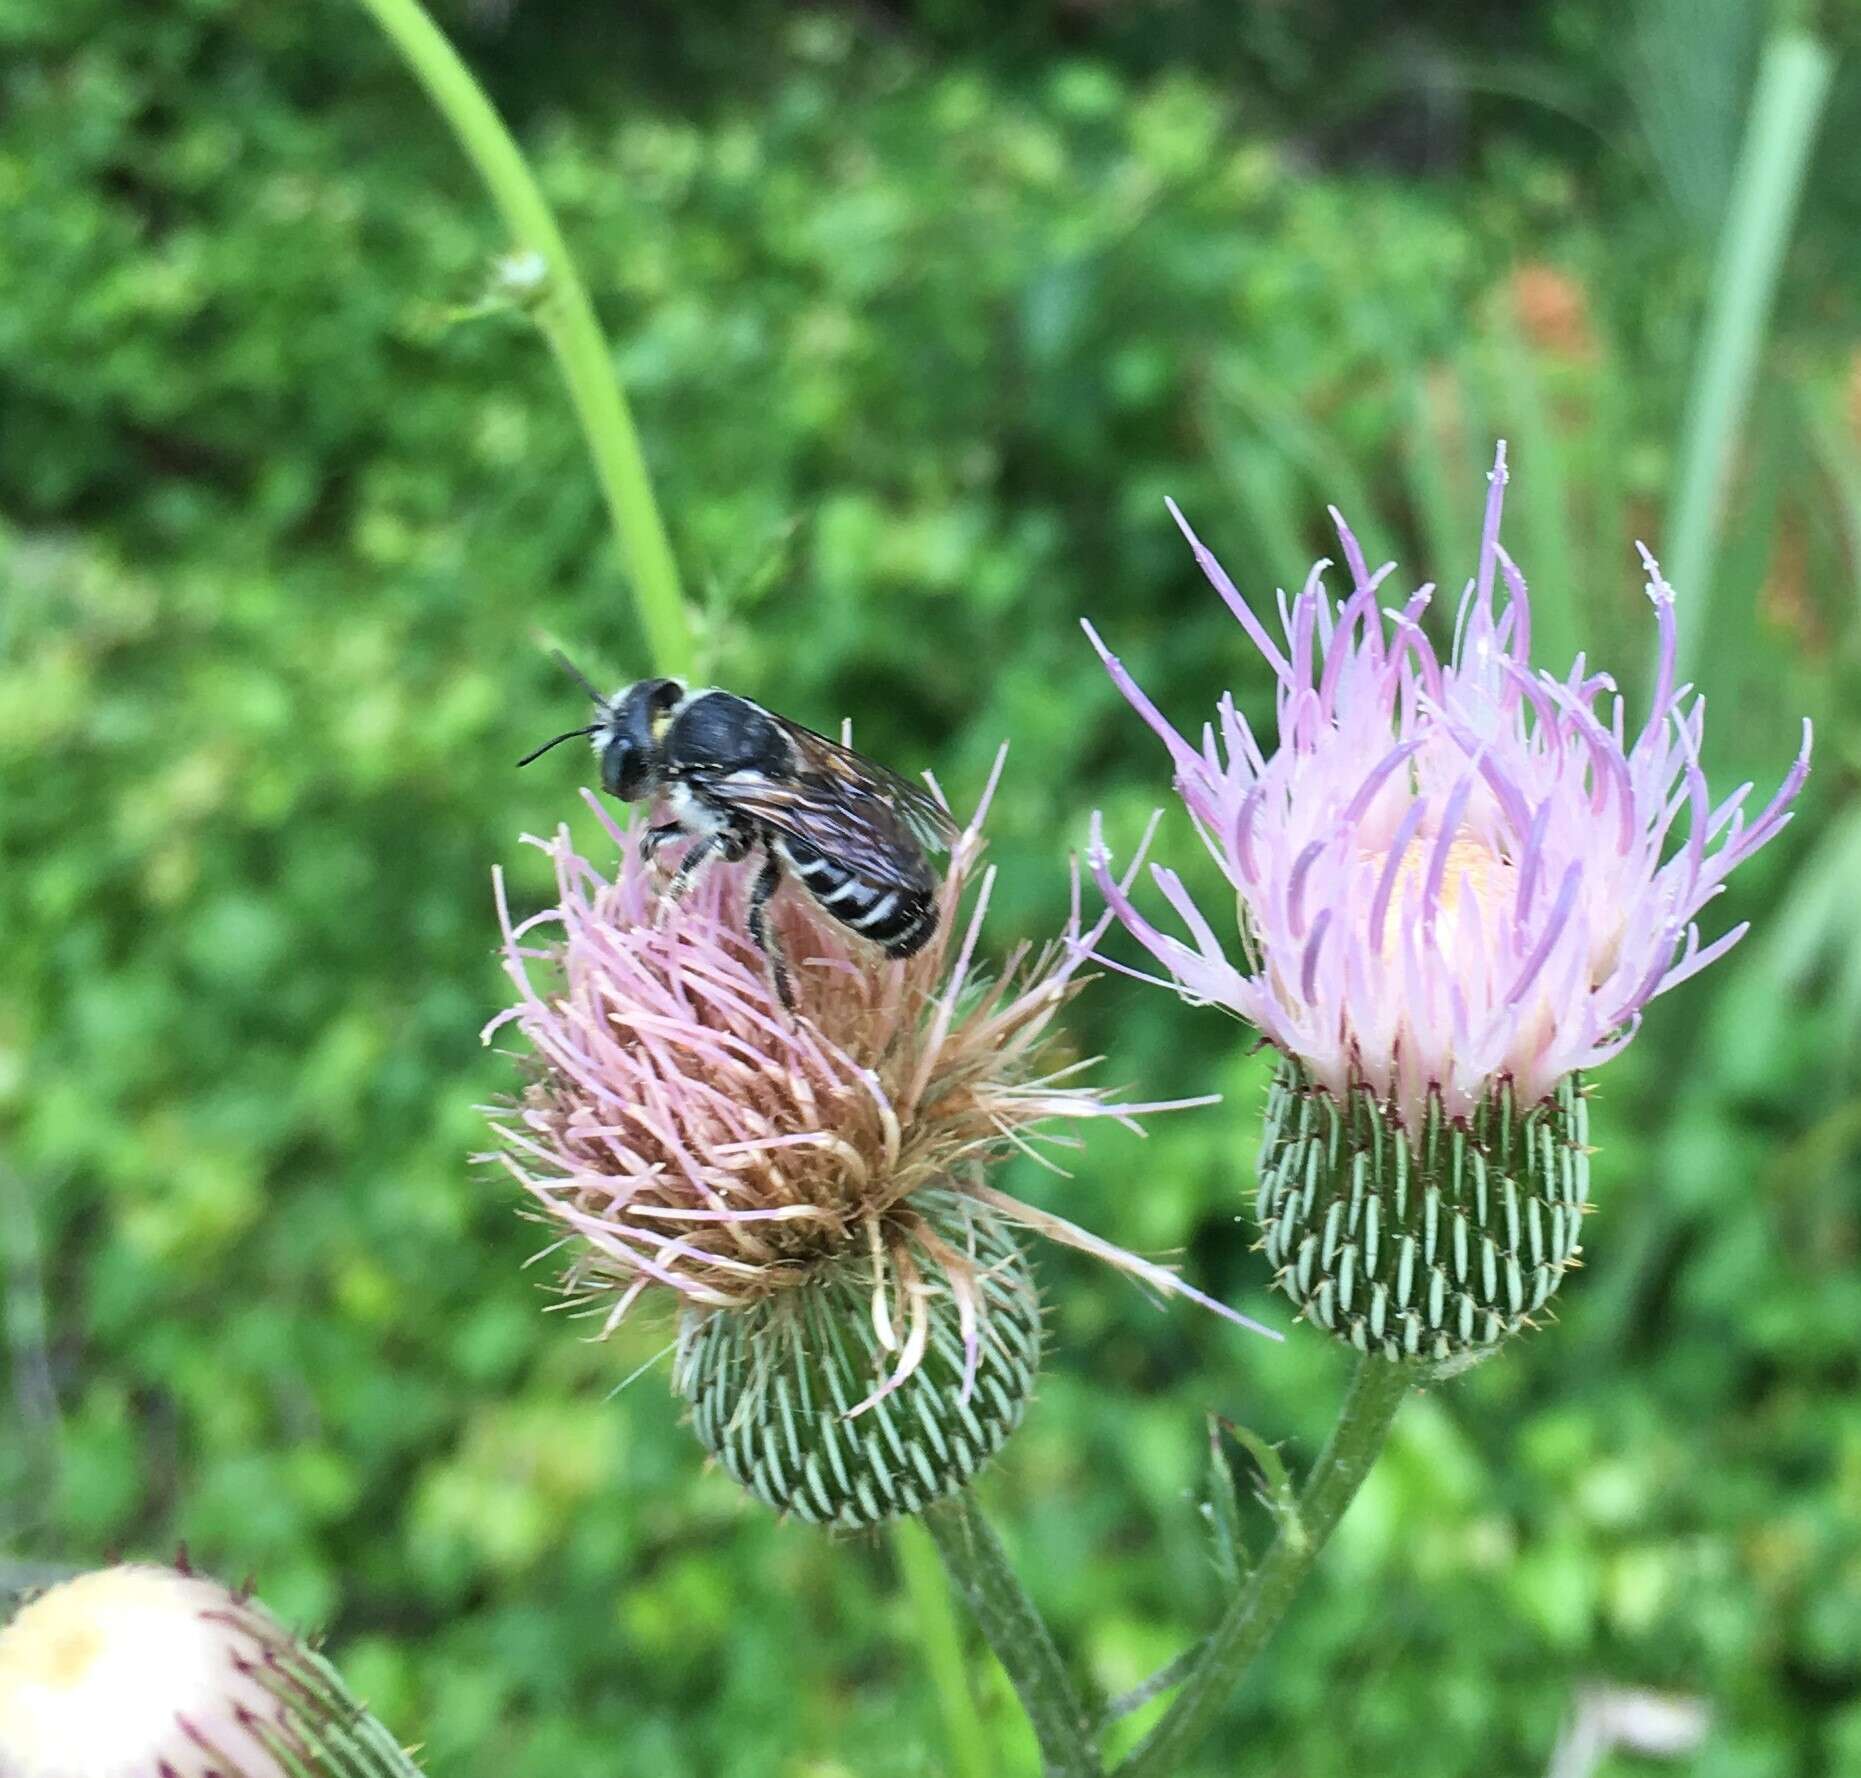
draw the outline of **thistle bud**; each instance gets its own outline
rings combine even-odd
[[[418,1778],[417,1769],[385,1729],[350,1696],[333,1667],[291,1635],[257,1602],[205,1578],[163,1566],[127,1565],[81,1575],[35,1598],[0,1633],[0,1773],[6,1778]]]
[[[1014,1432],[1032,1396],[1041,1356],[1039,1299],[1029,1260],[1003,1217],[958,1193],[925,1191],[915,1207],[921,1222],[901,1243],[847,1256],[805,1288],[771,1295],[739,1311],[685,1311],[673,1375],[700,1442],[756,1499],[806,1522],[859,1530],[901,1513],[914,1514],[967,1484]],[[899,1352],[896,1330],[875,1319],[873,1306],[909,1295],[922,1299],[917,1353]],[[890,1388],[872,1382],[892,1374],[903,1378]]]
[[[1112,1104],[1054,1050],[1053,1022],[1082,981],[1078,964],[1100,933],[1071,928],[1046,949],[1019,948],[993,976],[976,961],[991,872],[979,875],[980,815],[954,843],[933,937],[909,959],[890,960],[785,888],[768,911],[794,979],[789,1006],[746,927],[747,895],[756,864],[716,864],[671,908],[632,836],[610,826],[621,863],[610,881],[557,837],[558,904],[522,926],[505,919],[507,969],[519,993],[510,1017],[530,1043],[533,1077],[521,1101],[496,1115],[506,1164],[549,1224],[568,1236],[565,1290],[611,1329],[644,1298],[670,1302],[680,1313],[674,1380],[701,1444],[756,1498],[808,1522],[855,1528],[919,1510],[968,1483],[1015,1429],[1033,1391],[1041,1344],[1036,1287],[1018,1233],[1036,1231],[1243,1322],[1166,1270],[997,1189],[990,1172],[1006,1150],[1062,1140],[1055,1126],[1103,1116],[1131,1125],[1149,1106]],[[545,948],[531,935],[554,924],[561,939]]]
[[[1464,1120],[1447,1117],[1438,1094],[1429,1098],[1417,1138],[1363,1085],[1339,1099],[1315,1084],[1298,1062],[1282,1059],[1269,1092],[1255,1209],[1276,1284],[1307,1319],[1363,1352],[1456,1365],[1487,1353],[1543,1310],[1576,1257],[1588,1196],[1587,1112],[1581,1076],[1566,1076],[1551,1100],[1521,1107],[1509,1083],[1499,1083]]]

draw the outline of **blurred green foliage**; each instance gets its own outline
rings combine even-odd
[[[587,819],[569,757],[508,769],[576,705],[538,643],[558,639],[617,681],[639,666],[636,636],[571,414],[527,322],[479,302],[503,241],[452,145],[361,17],[342,4],[0,2],[0,1199],[10,1393],[0,1432],[0,1557],[79,1560],[189,1548],[328,1635],[356,1687],[446,1775],[925,1778],[941,1769],[935,1716],[887,1547],[776,1526],[700,1463],[655,1373],[605,1399],[667,1336],[644,1322],[597,1347],[551,1315],[506,1186],[468,1161],[512,1069],[476,1035],[500,1004],[487,873],[501,858],[533,901],[544,876],[517,836]],[[515,4],[446,15],[533,153],[610,324],[720,678],[820,725],[850,713],[868,750],[972,798],[1001,737],[1014,745],[996,821],[995,941],[1053,930],[1091,807],[1124,847],[1168,789],[1163,757],[1105,684],[1075,625],[1087,613],[1182,721],[1230,684],[1258,714],[1268,688],[1161,511],[1173,493],[1248,589],[1301,577],[1336,500],[1376,549],[1458,587],[1495,432],[1513,440],[1512,547],[1535,584],[1546,653],[1584,646],[1634,686],[1650,636],[1629,543],[1663,514],[1701,290],[1757,36],[1749,7],[1408,5],[1369,35],[1347,5],[1030,7],[1007,29],[977,0],[838,10]],[[1815,713],[1820,767],[1798,821],[1726,897],[1759,931],[1601,1077],[1598,1219],[1558,1325],[1410,1412],[1322,1572],[1195,1772],[1538,1773],[1577,1684],[1598,1677],[1704,1694],[1717,1712],[1699,1778],[1861,1770],[1861,1365],[1857,629],[1861,400],[1853,164],[1823,156],[1737,473],[1706,656],[1712,765],[1769,786]],[[1221,1582],[1202,1513],[1209,1409],[1309,1454],[1338,1396],[1341,1357],[1301,1332],[1271,1349],[1050,1251],[1051,1376],[987,1490],[1066,1646],[1104,1692],[1131,1686],[1206,1622]],[[1242,1030],[1116,979],[1086,997],[1079,1040],[1147,1095],[1225,1091],[1227,1105],[1095,1137],[1071,1179],[1016,1186],[1258,1310],[1265,1282],[1240,1225],[1263,1074]],[[1001,1683],[980,1663],[1004,1772],[1032,1769]],[[1854,124],[1856,89],[1841,81],[1828,139]]]

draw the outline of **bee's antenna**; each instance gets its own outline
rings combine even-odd
[[[610,700],[593,683],[586,674],[573,663],[561,649],[551,650],[552,657],[589,695],[599,705],[606,709]]]
[[[600,725],[596,724],[564,732],[534,750],[515,763],[520,768],[526,766],[563,742],[573,739],[585,737],[594,734]]]

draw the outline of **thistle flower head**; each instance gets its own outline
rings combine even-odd
[[[344,1690],[333,1669],[289,1635],[259,1603],[197,1575],[159,1566],[128,1565],[86,1574],[59,1585],[28,1604],[0,1633],[0,1773],[18,1778],[418,1778],[412,1764],[388,1735]]]
[[[1434,1096],[1450,1119],[1464,1119],[1503,1080],[1523,1104],[1543,1103],[1567,1074],[1596,1066],[1630,1041],[1648,1002],[1714,961],[1743,935],[1743,925],[1703,946],[1694,919],[1734,867],[1780,830],[1808,770],[1809,734],[1785,782],[1759,815],[1748,814],[1749,783],[1713,807],[1700,763],[1705,701],[1674,681],[1674,594],[1643,550],[1661,648],[1649,712],[1633,736],[1614,680],[1579,657],[1561,675],[1531,668],[1528,588],[1498,539],[1507,468],[1502,442],[1493,471],[1477,568],[1462,597],[1452,653],[1442,660],[1422,627],[1433,586],[1400,600],[1384,590],[1393,563],[1370,573],[1350,528],[1332,512],[1353,590],[1340,601],[1326,590],[1320,561],[1295,599],[1280,598],[1281,637],[1276,639],[1177,513],[1201,566],[1276,676],[1277,747],[1265,750],[1229,696],[1192,746],[1092,634],[1113,680],[1170,750],[1177,788],[1238,898],[1237,962],[1173,871],[1154,869],[1156,883],[1189,932],[1187,941],[1159,930],[1112,879],[1095,829],[1095,874],[1112,907],[1190,999],[1228,1006],[1335,1095],[1366,1085],[1415,1135]]]
[[[1632,734],[1615,682],[1580,657],[1560,674],[1531,668],[1528,588],[1498,539],[1507,466],[1502,442],[1493,468],[1477,567],[1461,598],[1452,651],[1442,659],[1422,626],[1434,588],[1394,597],[1334,510],[1351,592],[1334,598],[1317,563],[1296,599],[1281,594],[1276,636],[1176,513],[1199,563],[1276,677],[1277,746],[1265,748],[1229,696],[1194,745],[1164,717],[1087,626],[1113,680],[1169,750],[1177,789],[1236,897],[1239,931],[1226,941],[1172,870],[1152,873],[1187,937],[1161,930],[1113,877],[1095,820],[1092,869],[1108,903],[1189,1000],[1222,1005],[1254,1024],[1281,1054],[1262,1153],[1259,1211],[1277,1282],[1311,1318],[1363,1349],[1446,1361],[1491,1346],[1542,1308],[1576,1254],[1587,1185],[1583,1075],[1631,1040],[1647,1003],[1723,955],[1745,927],[1703,945],[1694,919],[1735,866],[1780,830],[1808,770],[1809,739],[1772,800],[1753,817],[1748,783],[1714,807],[1701,768],[1704,700],[1676,682],[1673,592],[1643,550],[1660,645],[1650,711]]]
[[[887,961],[787,890],[772,905],[773,922],[794,976],[796,1011],[784,1009],[745,923],[746,866],[714,865],[675,907],[628,835],[595,806],[620,856],[614,876],[603,876],[560,834],[545,846],[557,869],[557,904],[518,924],[497,890],[515,1006],[487,1030],[514,1021],[537,1064],[522,1102],[497,1116],[504,1163],[568,1242],[567,1291],[612,1327],[652,1292],[685,1310],[676,1375],[704,1441],[765,1497],[812,1518],[862,1523],[934,1495],[907,1454],[864,1506],[853,1471],[817,1450],[824,1482],[809,1496],[801,1453],[760,1485],[763,1391],[800,1390],[816,1420],[854,1422],[911,1385],[911,1411],[973,1422],[981,1405],[994,1419],[960,1427],[972,1470],[1010,1430],[1031,1387],[1039,1333],[1031,1280],[1013,1230],[1030,1229],[1105,1258],[1156,1287],[1209,1302],[1172,1274],[994,1188],[988,1167],[1006,1151],[1066,1140],[1054,1127],[1107,1116],[1131,1126],[1147,1106],[1114,1104],[1060,1057],[1053,1021],[1080,984],[1078,961],[1100,934],[1077,927],[1043,950],[1022,946],[991,976],[976,959],[994,873],[981,869],[980,813],[954,844],[934,938],[909,960]],[[792,1344],[792,1369],[771,1374],[766,1354]],[[722,1376],[730,1407],[700,1397]],[[964,1468],[936,1457],[938,1481]]]

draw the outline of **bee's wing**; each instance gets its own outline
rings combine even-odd
[[[947,846],[958,830],[931,797],[857,754],[810,731],[776,718],[796,749],[796,771],[780,778],[753,771],[691,773],[692,781],[722,804],[823,852],[868,881],[918,893],[929,891],[934,881],[924,854],[928,846]]]
[[[925,849],[935,851],[948,850],[961,831],[951,816],[923,785],[913,783],[853,750],[812,730],[770,713],[796,750],[804,772],[816,774],[841,785],[858,800],[873,798],[890,805],[896,816]]]
[[[926,892],[933,883],[920,841],[888,801],[871,794],[854,791],[820,773],[807,771],[780,780],[752,770],[724,773],[692,773],[689,779],[717,802],[829,856],[868,882],[915,892]]]

